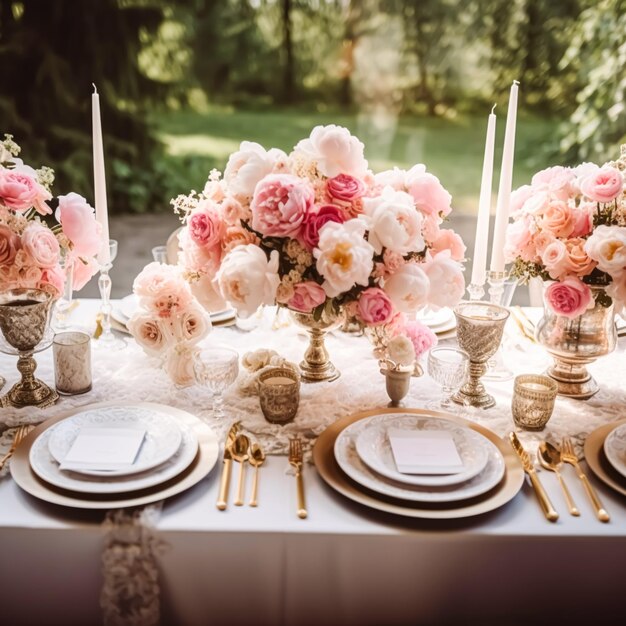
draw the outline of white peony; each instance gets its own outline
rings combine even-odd
[[[175,342],[175,338],[169,323],[151,313],[143,311],[139,311],[132,316],[127,325],[129,331],[141,348],[148,354],[152,356],[159,356]]]
[[[243,197],[252,197],[257,183],[267,175],[273,172],[278,162],[287,160],[287,156],[283,151],[274,148],[267,151],[258,143],[245,141],[240,144],[240,149],[230,155],[224,173],[224,178],[229,190],[233,195]]]
[[[346,128],[334,125],[317,126],[313,129],[309,138],[300,141],[295,148],[295,154],[302,157],[308,162],[314,162],[319,172],[325,176],[332,178],[341,174],[347,174],[357,177],[363,177],[367,172],[368,164],[364,156],[364,146],[362,142],[352,135]]]
[[[626,227],[600,225],[596,228],[591,236],[587,240],[584,247],[585,251],[590,258],[597,261],[599,269],[613,276],[620,274],[626,267]]]
[[[316,265],[317,271],[326,279],[322,286],[327,295],[331,298],[349,290],[356,284],[367,286],[370,274],[373,268],[373,247],[364,239],[365,223],[358,219],[353,219],[341,224],[334,222],[329,222],[321,228],[318,246],[313,253],[317,260]]]
[[[379,255],[384,247],[403,256],[412,251],[419,252],[423,250],[425,245],[421,232],[423,216],[415,207],[412,197],[405,192],[396,190],[387,185],[383,190],[380,196],[363,199],[364,212],[369,217],[369,241]]]
[[[391,170],[388,170],[375,174],[374,179],[375,185],[382,187],[389,186],[397,190],[404,190],[405,186],[406,171],[396,167]]]
[[[279,256],[277,251],[272,251],[269,262],[264,251],[254,244],[235,247],[225,256],[216,277],[217,284],[224,299],[228,301],[237,311],[240,316],[246,318],[253,314],[261,305],[274,303],[275,294],[280,282],[278,271]]]
[[[427,304],[430,287],[430,282],[426,273],[422,267],[415,263],[407,263],[399,268],[392,276],[385,281],[384,289],[392,301],[396,309],[406,313],[415,311]]]
[[[463,296],[465,289],[465,283],[462,268],[458,263],[451,259],[449,251],[445,251],[440,253],[427,264],[425,270],[430,281],[430,289],[428,297],[429,305],[434,308],[456,306]]]

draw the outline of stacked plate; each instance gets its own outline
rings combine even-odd
[[[128,322],[137,310],[139,306],[138,298],[135,294],[131,294],[121,299],[119,303],[113,309],[111,314],[113,318],[118,324],[121,330],[126,329]],[[210,318],[213,325],[227,325],[234,322],[236,315],[236,311],[231,308],[219,311],[210,313]]]
[[[587,437],[584,448],[585,456],[587,463],[596,476],[610,487],[621,494],[626,495],[626,420],[621,420],[601,427],[594,431]]]
[[[452,309],[446,307],[435,311],[427,309],[416,314],[416,319],[428,327],[441,339],[443,339],[454,336],[456,325],[456,318]]]
[[[182,492],[206,476],[217,460],[218,450],[217,438],[209,427],[189,413],[169,407],[148,403],[129,405],[105,404],[83,408],[68,415],[45,422],[32,432],[18,449],[11,464],[11,472],[18,485],[30,494],[46,501],[80,508],[112,508],[145,504]],[[121,437],[128,435],[142,442],[131,463],[106,467],[87,462],[68,464],[69,455],[78,437],[87,433],[91,436],[94,454],[102,452],[99,448],[107,436]],[[66,464],[72,469],[63,469]]]
[[[314,450],[314,459],[319,472],[329,485],[349,498],[373,508],[411,517],[436,518],[461,518],[490,511],[509,501],[522,488],[523,472],[510,447],[495,434],[473,423],[456,416],[423,410],[409,409],[401,411],[384,409],[346,417],[332,425],[320,436]],[[429,438],[445,435],[453,441],[462,465],[453,473],[407,473],[398,471],[389,435],[390,431],[411,437],[416,433]]]

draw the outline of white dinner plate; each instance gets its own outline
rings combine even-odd
[[[156,467],[141,473],[128,476],[109,477],[105,476],[92,476],[70,471],[60,471],[58,461],[52,456],[48,445],[52,429],[47,429],[36,439],[31,448],[29,458],[31,468],[36,475],[51,485],[79,493],[90,494],[116,494],[140,490],[158,485],[175,477],[182,472],[193,462],[198,450],[198,440],[191,428],[181,422],[179,426],[182,434],[182,442],[176,453],[165,462]]]
[[[407,501],[436,503],[453,502],[471,498],[485,493],[499,484],[505,473],[505,462],[497,447],[493,446],[489,451],[489,457],[485,468],[477,475],[471,479],[455,485],[441,486],[418,486],[403,484],[380,475],[367,466],[362,460],[356,450],[355,441],[361,431],[360,421],[349,426],[339,434],[335,442],[334,451],[336,460],[341,469],[353,480],[363,486],[377,493]],[[399,413],[394,415],[400,416],[403,414]]]
[[[82,428],[115,428],[145,430],[146,435],[134,463],[122,469],[114,470],[93,470],[86,469],[71,470],[81,474],[110,477],[135,474],[148,470],[165,462],[177,452],[182,440],[182,433],[178,422],[171,416],[154,409],[139,407],[122,407],[118,406],[93,409],[78,413],[52,427],[48,445],[50,452],[56,461],[61,464],[69,451]]]
[[[479,433],[450,420],[425,416],[405,414],[400,416],[394,415],[380,415],[363,420],[358,424],[362,424],[359,434],[354,438],[357,452],[363,461],[378,474],[401,483],[420,486],[444,486],[457,484],[469,480],[481,472],[486,466],[493,444]],[[387,432],[389,428],[413,431],[443,430],[451,433],[458,452],[465,470],[455,474],[437,475],[412,474],[400,473],[397,469]]]
[[[608,460],[615,470],[626,478],[626,424],[621,424],[612,430],[607,436],[604,442],[604,451]]]
[[[416,320],[420,322],[434,331],[438,330],[442,327],[449,325],[451,321],[455,323],[455,316],[453,310],[447,307],[445,307],[436,311],[429,309],[424,310],[416,313]]]

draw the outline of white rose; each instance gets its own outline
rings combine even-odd
[[[388,170],[378,173],[374,177],[374,184],[381,187],[389,186],[397,190],[404,190],[405,186],[406,171],[395,167],[391,170]]]
[[[193,304],[178,315],[175,321],[175,335],[178,340],[187,342],[190,344],[195,344],[206,336],[209,332],[211,328],[211,322],[209,317],[203,308],[196,304]]]
[[[585,251],[590,258],[597,261],[599,269],[608,273],[613,276],[620,274],[626,267],[626,227],[600,225],[595,229],[593,233],[586,242],[584,247]]]
[[[253,243],[243,246],[238,246],[230,251],[224,258],[217,274],[216,280],[222,295],[237,311],[241,317],[249,317],[263,304],[273,304],[277,288],[280,283],[278,272],[279,255],[277,251],[272,251],[269,262],[264,251]]]
[[[415,263],[407,263],[399,268],[391,277],[387,279],[384,285],[384,290],[389,296],[397,310],[407,313],[415,311],[427,304],[429,292],[431,287],[429,279],[424,269]]]
[[[404,335],[398,335],[390,340],[387,346],[387,353],[390,360],[399,365],[407,366],[412,364],[415,361],[416,355],[414,346],[410,339]]]
[[[421,214],[415,207],[412,197],[405,192],[395,190],[391,187],[385,187],[380,196],[373,198],[365,198],[363,202],[364,212],[369,218],[369,241],[379,255],[384,247],[403,256],[412,251],[419,252],[423,250],[425,245],[421,232],[423,218]]]
[[[245,353],[242,359],[242,364],[244,368],[252,372],[255,372],[265,367],[270,363],[272,358],[279,355],[274,350],[268,349],[258,349],[255,351]]]
[[[465,289],[465,283],[462,268],[460,264],[451,259],[449,250],[440,253],[428,263],[425,270],[430,280],[430,289],[428,299],[430,306],[434,308],[445,307],[453,307],[462,299]]]
[[[168,353],[165,365],[165,371],[176,386],[183,387],[191,386],[195,381],[194,365],[195,357],[195,351],[193,347],[186,343],[179,343],[172,347]]]
[[[322,286],[327,295],[332,298],[350,289],[356,284],[367,286],[373,266],[373,247],[364,239],[365,223],[358,219],[353,219],[341,224],[334,222],[329,222],[321,228],[318,246],[313,253],[317,260],[316,265],[317,271],[326,279]]]
[[[174,341],[174,336],[168,323],[146,312],[141,311],[134,314],[129,321],[127,325],[129,331],[136,341],[147,354],[154,356],[160,356],[162,352],[171,346]]]
[[[330,178],[334,177],[342,173],[358,177],[364,176],[369,165],[364,157],[364,145],[345,128],[334,125],[317,126],[313,129],[309,138],[300,141],[295,148],[295,154],[301,156],[308,162],[315,162],[319,172]]]
[[[224,179],[230,192],[235,196],[252,197],[257,183],[267,175],[271,173],[278,162],[287,160],[287,155],[282,151],[277,149],[265,150],[259,143],[245,141],[240,144],[240,149],[230,155],[224,174]]]

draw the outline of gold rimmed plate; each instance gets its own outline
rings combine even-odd
[[[87,409],[109,406],[123,406],[118,403],[111,402],[91,405],[74,409],[41,424],[26,437],[17,449],[11,463],[11,473],[18,486],[31,495],[44,501],[59,505],[85,509],[108,509],[146,505],[179,494],[193,486],[205,477],[211,470],[217,461],[219,448],[217,436],[209,426],[188,412],[168,406],[144,402],[131,404],[135,406],[150,408],[167,413],[192,429],[198,440],[198,451],[192,463],[183,471],[171,479],[150,488],[129,492],[113,494],[91,494],[63,489],[51,485],[37,476],[30,467],[29,459],[30,449],[37,438],[55,423]]]
[[[602,426],[595,430],[587,436],[584,446],[585,459],[589,467],[596,476],[605,484],[623,495],[626,495],[626,479],[612,467],[604,452],[604,442],[609,433],[622,424],[626,424],[626,420],[620,420],[615,422]]]
[[[485,494],[471,499],[449,503],[415,503],[388,497],[369,490],[352,480],[341,470],[334,456],[335,440],[344,428],[364,418],[389,413],[398,413],[398,408],[372,410],[347,416],[330,425],[319,437],[313,449],[313,457],[315,465],[320,475],[329,486],[349,499],[374,509],[408,517],[428,519],[456,519],[478,515],[497,509],[511,500],[521,489],[524,479],[524,472],[511,447],[493,432],[477,424],[455,415],[419,409],[402,409],[403,413],[445,418],[454,421],[480,433],[496,445],[505,460],[505,475],[499,484]]]

